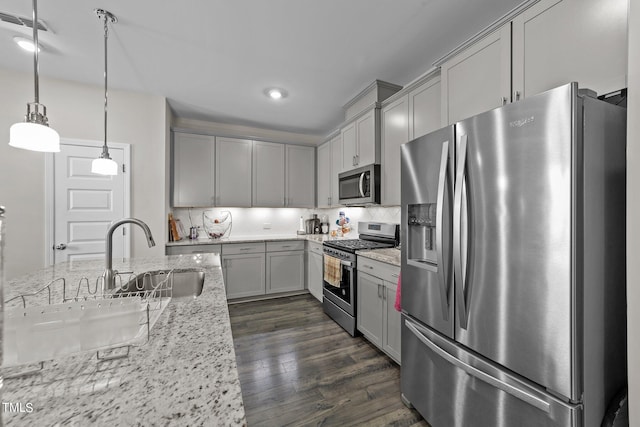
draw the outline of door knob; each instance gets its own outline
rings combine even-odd
[[[67,247],[67,245],[63,243],[61,243],[57,245],[54,248],[54,249],[59,250],[65,250]]]

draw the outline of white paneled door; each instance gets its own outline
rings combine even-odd
[[[61,152],[53,155],[53,259],[53,263],[86,259],[104,258],[105,242],[105,234],[111,222],[124,217],[127,212],[125,181],[129,179],[128,173],[123,173],[123,163],[125,159],[125,148],[109,147],[111,158],[119,164],[118,176],[105,176],[91,173],[91,161],[101,153],[100,146],[88,145],[68,144],[61,142]],[[120,227],[113,236],[113,258],[128,256],[128,239],[124,237],[124,227]]]

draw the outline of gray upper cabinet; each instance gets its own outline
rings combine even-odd
[[[331,207],[331,185],[332,181],[331,148],[331,141],[328,141],[317,148],[317,172],[316,176],[317,184],[317,208],[327,208]]]
[[[441,128],[441,80],[439,75],[429,79],[415,89],[410,91],[408,95],[409,106],[409,141]]]
[[[285,144],[255,141],[253,149],[253,206],[268,207],[285,207]]]
[[[252,203],[252,178],[251,167],[252,151],[253,141],[244,139],[237,139],[217,137],[216,139],[215,186],[216,190],[215,205],[219,206],[238,207],[250,207]]]
[[[577,81],[581,87],[592,89],[600,95],[626,87],[627,59],[627,0],[542,0],[513,19],[513,100],[542,92],[572,81]]]
[[[379,163],[380,159],[380,108],[373,108],[346,125],[341,129],[342,149],[342,172],[370,164]]]
[[[400,145],[440,128],[441,113],[440,76],[433,73],[424,76],[422,81],[418,81],[406,89],[406,94],[383,106],[381,113],[381,172],[382,176],[381,191],[381,205],[400,205]]]
[[[351,122],[341,129],[342,157],[342,165],[341,169],[338,173],[352,169],[356,167],[357,140],[356,137],[356,122]]]
[[[339,187],[338,176],[341,171],[342,161],[342,139],[340,135],[338,135],[331,140],[331,164],[332,168],[331,173],[331,182],[330,186],[331,190],[331,206],[336,207],[340,206],[339,201]]]
[[[380,110],[376,108],[368,112],[368,113],[356,120],[357,132],[357,141],[356,166],[359,167],[379,162],[379,146]]]
[[[408,94],[382,108],[382,150],[383,154],[381,168],[382,179],[381,188],[381,201],[383,205],[400,205],[400,145],[409,141],[409,96]]]
[[[511,53],[511,23],[490,34],[478,42],[441,65],[442,93],[441,125],[445,126],[500,106],[510,100]]]
[[[286,166],[285,175],[286,179],[285,192],[285,203],[287,207],[309,207],[311,208],[315,206],[315,147],[290,145],[286,145],[286,153],[285,162]]]
[[[317,148],[317,172],[316,176],[317,184],[317,208],[327,208],[339,206],[338,180],[338,176],[342,169],[342,143],[341,134],[334,137]]]
[[[442,63],[442,126],[447,125],[507,103],[516,101],[573,81],[579,82],[580,87],[595,90],[599,95],[626,87],[627,59],[627,0],[541,0],[496,31]]]
[[[214,196],[215,136],[191,134],[180,132],[174,132],[172,147],[172,207],[187,207],[212,206],[214,202]]]

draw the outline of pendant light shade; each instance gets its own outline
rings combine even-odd
[[[102,152],[99,158],[93,160],[91,169],[92,173],[104,175],[118,175],[118,166],[116,162],[112,160],[109,154],[107,142],[107,117],[108,103],[107,80],[108,75],[107,60],[108,22],[113,24],[117,22],[117,18],[111,13],[102,9],[95,9],[94,11],[99,19],[103,21],[104,25],[104,62],[105,66],[104,73],[104,143],[102,148]]]
[[[92,161],[91,173],[94,173],[104,175],[118,175],[118,164],[113,160],[109,158],[97,158]]]
[[[46,107],[39,103],[39,70],[38,55],[39,51],[38,34],[37,0],[33,0],[33,21],[34,59],[34,82],[35,102],[27,104],[27,113],[23,122],[16,123],[10,127],[10,138],[9,145],[13,147],[34,151],[45,152],[60,152],[60,139],[58,133],[48,125],[48,119],[46,115]]]
[[[13,147],[20,148],[32,151],[45,152],[60,152],[60,138],[57,132],[53,129],[47,126],[36,123],[28,122],[14,123],[10,128],[10,138],[9,145]]]

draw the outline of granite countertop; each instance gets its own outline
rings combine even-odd
[[[2,411],[4,425],[86,425],[95,423],[112,426],[127,425],[246,425],[245,415],[236,362],[220,260],[218,254],[199,254],[135,259],[114,263],[114,270],[139,272],[176,268],[196,268],[206,272],[203,293],[197,299],[183,300],[172,299],[152,329],[149,341],[145,345],[131,347],[129,358],[102,362],[96,361],[96,352],[86,352],[46,362],[40,374],[14,379],[5,379],[2,391],[2,401],[21,405],[22,411]],[[74,293],[76,284],[83,277],[88,277],[93,284],[103,270],[103,261],[96,260],[59,264],[8,282],[5,287],[5,299],[26,292],[32,292],[55,278],[64,277]],[[5,376],[16,368],[2,368]]]
[[[195,245],[214,244],[237,243],[267,242],[272,241],[301,240],[307,240],[319,242],[323,242],[327,240],[342,239],[357,238],[357,232],[353,236],[337,237],[332,237],[327,234],[321,234],[299,235],[294,234],[288,235],[273,235],[251,236],[232,236],[218,240],[206,239],[208,238],[195,240],[185,239],[179,241],[167,242],[165,246],[182,246]]]
[[[401,251],[396,248],[385,248],[383,249],[365,250],[361,250],[356,252],[357,255],[390,264],[396,266],[401,267]]]

